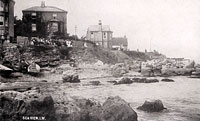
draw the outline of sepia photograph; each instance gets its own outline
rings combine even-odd
[[[200,121],[200,10],[200,0],[0,0],[0,121]]]

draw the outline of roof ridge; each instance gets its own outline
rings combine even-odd
[[[67,11],[57,7],[53,6],[47,6],[43,7],[39,6],[32,6],[32,7],[22,10],[25,11],[34,11],[31,9],[37,9],[38,8],[42,9],[49,8],[53,8],[63,12],[67,12]]]

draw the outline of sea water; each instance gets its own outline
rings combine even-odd
[[[85,98],[89,98],[103,103],[109,96],[119,96],[130,104],[133,109],[137,112],[139,121],[200,121],[200,79],[197,79],[185,77],[171,77],[175,82],[161,82],[155,83],[137,83],[129,84],[115,85],[106,83],[110,79],[102,79],[102,85],[97,86],[89,85],[82,85],[75,88],[67,88],[66,90],[70,95],[75,96],[81,96]],[[138,110],[137,111],[137,107],[142,105],[147,99],[160,99],[163,103],[167,110],[161,111],[163,112],[150,113]],[[156,78],[160,80],[163,78]]]

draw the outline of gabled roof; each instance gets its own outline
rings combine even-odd
[[[122,45],[127,46],[128,44],[127,38],[125,37],[113,37],[111,41],[109,42],[113,45]]]
[[[23,10],[23,12],[26,11],[41,12],[61,12],[66,13],[68,12],[64,10],[56,7],[50,6],[40,7],[42,6],[36,6]]]
[[[110,30],[110,26],[106,25],[101,25],[103,26],[97,25],[93,25],[89,27],[88,30],[88,31],[102,31],[113,32]],[[103,30],[101,30],[101,29],[102,29]]]

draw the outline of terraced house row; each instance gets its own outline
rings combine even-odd
[[[0,0],[0,40],[1,44],[4,40],[8,40],[13,41],[14,37],[14,9],[15,1],[13,0]]]

